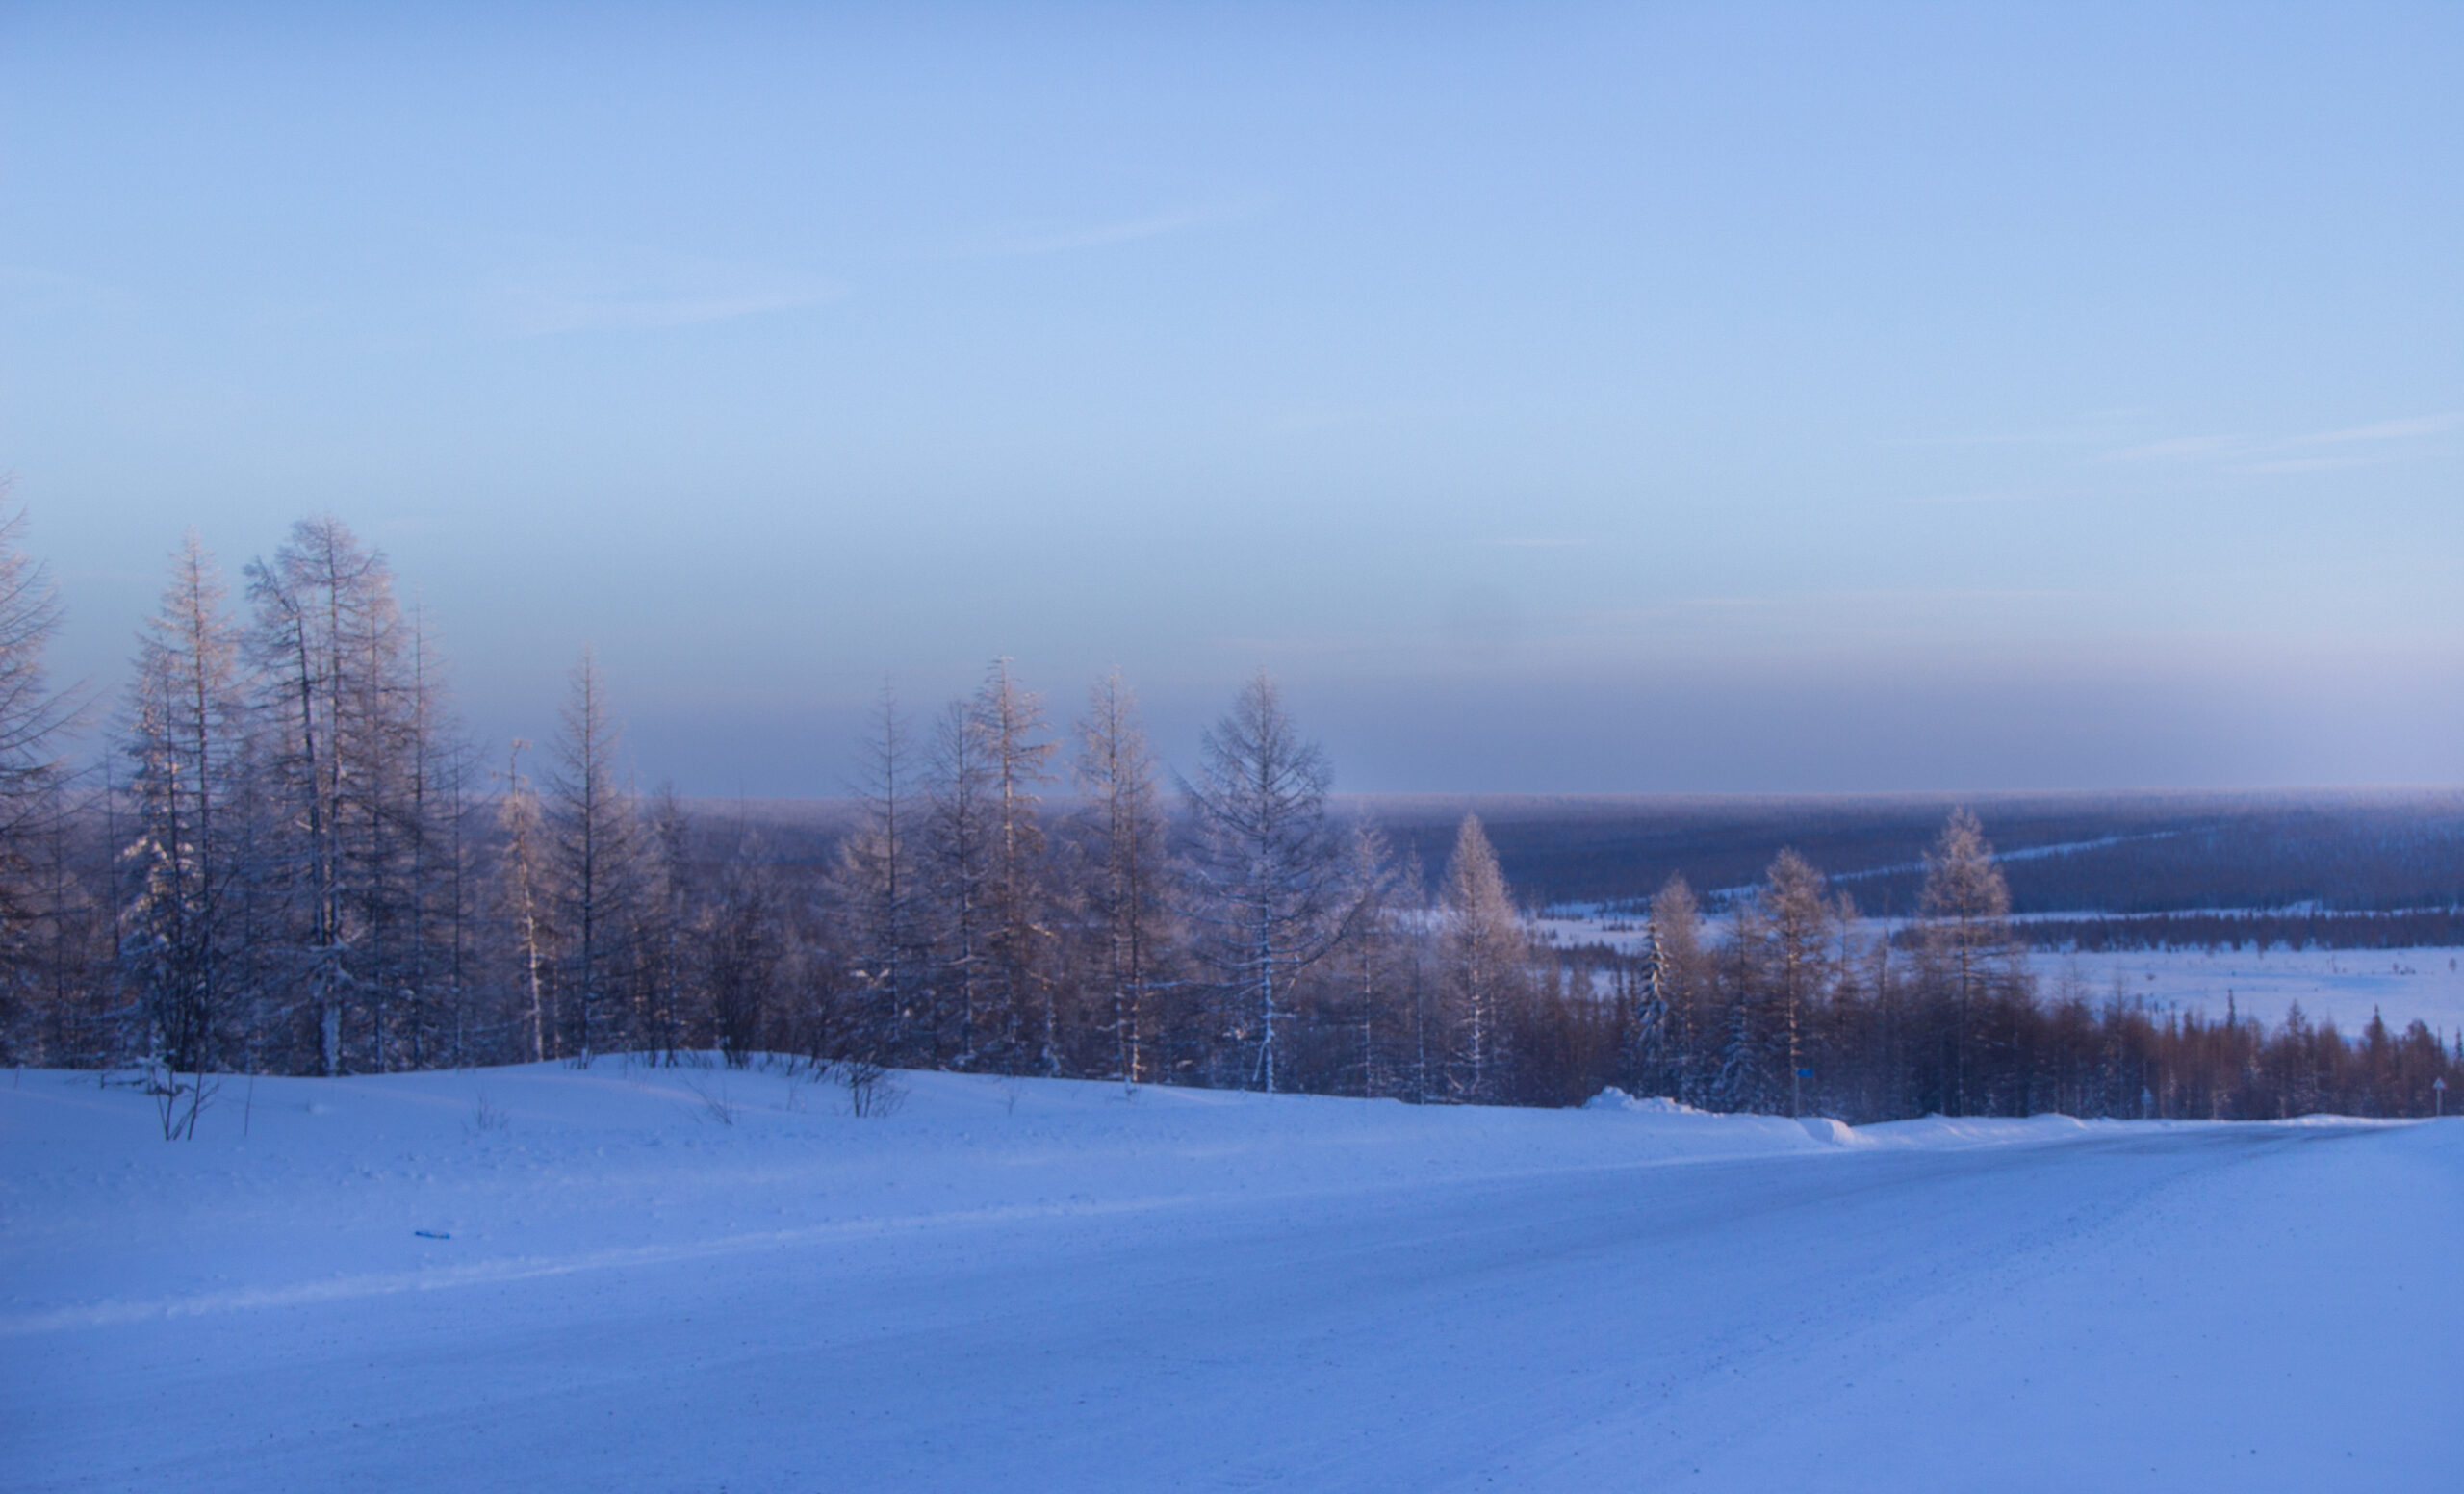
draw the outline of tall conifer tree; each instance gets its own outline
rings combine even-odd
[[[1504,1095],[1508,1059],[1503,1040],[1527,992],[1529,954],[1527,938],[1492,848],[1476,816],[1465,815],[1447,869],[1442,932],[1443,966],[1455,1038],[1455,1094],[1466,1102],[1489,1103]]]

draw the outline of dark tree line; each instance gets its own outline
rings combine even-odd
[[[1679,879],[1658,893],[1640,950],[1535,946],[1481,824],[1465,817],[1434,889],[1369,826],[1329,812],[1330,766],[1261,675],[1203,736],[1193,774],[1166,780],[1118,675],[1098,682],[1065,721],[998,659],[969,696],[915,716],[886,695],[867,736],[860,819],[818,862],[772,855],[758,831],[716,825],[627,776],[615,712],[592,657],[576,665],[554,740],[478,753],[454,722],[436,648],[377,553],[321,518],[243,571],[236,598],[192,535],[175,555],[160,611],[144,626],[106,761],[81,777],[56,760],[69,713],[39,670],[58,605],[11,527],[0,530],[0,1042],[10,1062],[141,1069],[179,1135],[220,1072],[353,1073],[502,1062],[783,1052],[834,1067],[862,1093],[887,1069],[923,1068],[1481,1103],[1577,1104],[1609,1082],[1708,1108],[1832,1114],[1858,1121],[1928,1113],[2268,1116],[2316,1108],[2416,1114],[2458,1058],[2429,1033],[2211,1025],[2033,985],[2012,928],[2008,889],[1974,818],[1956,814],[1929,858],[1913,940],[1870,939],[1814,866],[1788,851],[1715,928]]]
[[[2171,914],[2125,917],[2098,916],[2030,919],[2019,927],[2034,947],[2089,951],[2202,949],[2399,949],[2464,945],[2464,907],[2389,912],[2224,912]]]

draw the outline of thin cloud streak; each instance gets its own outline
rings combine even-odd
[[[493,318],[515,336],[539,337],[592,331],[678,328],[808,308],[844,296],[849,291],[839,282],[765,267],[634,247],[566,256],[500,276],[485,296]]]
[[[953,260],[999,259],[1052,254],[1164,237],[1234,223],[1255,216],[1257,208],[1245,204],[1220,204],[1166,211],[1133,219],[1078,227],[1040,227],[1033,225],[1012,225],[994,230],[979,242],[948,251],[940,257]]]
[[[2440,433],[2464,424],[2464,412],[2447,412],[2428,416],[2386,421],[2360,426],[2294,438],[2285,444],[2294,446],[2397,440]]]
[[[2132,462],[2213,460],[2235,463],[2231,470],[2246,473],[2295,472],[2390,459],[2386,457],[2307,458],[2292,454],[2316,448],[2409,441],[2441,434],[2464,425],[2464,412],[2444,412],[2430,415],[2385,420],[2355,426],[2272,439],[2232,436],[2177,437],[2136,445],[2107,453],[2105,460]]]
[[[2380,456],[2310,457],[2292,457],[2238,464],[2228,469],[2236,473],[2251,475],[2265,475],[2345,469],[2382,465],[2392,458]]]
[[[1880,447],[2093,447],[2101,441],[2111,441],[2121,434],[2121,426],[2139,414],[2136,409],[2091,409],[2078,417],[2076,424],[2024,431],[1973,431],[1956,436],[1888,436],[1874,442]]]
[[[1697,609],[1891,604],[1917,602],[1962,602],[2067,599],[2088,594],[2067,588],[1877,588],[1857,590],[1806,591],[1797,593],[1678,598],[1649,607],[1606,615],[1649,616],[1683,609]]]
[[[2171,438],[2137,445],[2107,453],[2106,459],[2116,461],[2163,461],[2229,456],[2249,450],[2254,444],[2242,437],[2198,436]]]
[[[1927,506],[1997,504],[2029,502],[2034,495],[2009,490],[1983,490],[1942,494],[1906,497],[1901,500],[1905,503]]]
[[[537,301],[528,328],[533,336],[601,329],[645,329],[696,325],[813,306],[844,294],[832,290],[812,290],[724,296],[629,299],[618,297],[543,297]]]

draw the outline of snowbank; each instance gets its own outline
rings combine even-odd
[[[1607,1086],[1580,1108],[1588,1110],[1657,1115],[1702,1115],[1707,1113],[1667,1097],[1637,1097],[1615,1086]]]

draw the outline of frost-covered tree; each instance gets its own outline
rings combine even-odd
[[[917,764],[894,695],[885,687],[864,747],[866,765],[858,792],[863,817],[840,845],[830,882],[831,900],[837,913],[853,992],[841,1040],[848,1046],[838,1057],[882,1062],[931,1055],[931,942],[918,863],[922,834]]]
[[[626,1040],[623,1000],[631,974],[641,852],[636,803],[618,773],[619,732],[593,652],[586,650],[574,671],[563,708],[546,803],[556,941],[562,955],[559,1007],[578,1059],[586,1064],[596,1052],[614,1049]]]
[[[1926,876],[1919,907],[1924,920],[1922,949],[1929,963],[1926,974],[1945,1007],[1947,1075],[1943,1107],[1951,1115],[1968,1114],[1972,1103],[1975,1024],[1979,1007],[2008,970],[2010,944],[2008,887],[1976,817],[1964,808],[1954,811],[1926,861]]]
[[[778,983],[785,948],[778,890],[749,837],[724,868],[701,927],[704,946],[701,967],[718,1044],[729,1067],[745,1068],[758,1048],[779,999]]]
[[[1352,825],[1348,844],[1347,895],[1354,904],[1348,934],[1326,962],[1332,968],[1324,1002],[1334,1010],[1338,1059],[1329,1088],[1347,1092],[1346,1078],[1354,1077],[1362,1096],[1426,1098],[1418,1082],[1417,1023],[1424,1015],[1423,961],[1417,959],[1423,911],[1420,884],[1398,871],[1390,843],[1377,829],[1364,821]]]
[[[1039,790],[1050,778],[1045,764],[1057,746],[1046,735],[1046,719],[1040,697],[1022,687],[1005,658],[996,658],[967,708],[985,758],[990,832],[987,966],[990,999],[1002,1015],[1002,1056],[1008,1068],[1051,1075],[1061,1069],[1061,1035],[1055,981],[1046,967],[1053,936],[1047,917],[1045,849]]]
[[[1802,1115],[1803,1092],[1802,1072],[1807,1060],[1807,1043],[1816,1003],[1828,992],[1833,912],[1826,900],[1824,878],[1797,852],[1784,848],[1771,864],[1760,896],[1769,953],[1762,966],[1770,981],[1770,1038],[1774,1061],[1786,1077],[1789,1114]]]
[[[1349,910],[1343,879],[1344,842],[1328,823],[1325,802],[1331,777],[1322,749],[1300,736],[1272,681],[1261,672],[1243,686],[1231,709],[1202,736],[1198,776],[1183,785],[1194,831],[1191,915],[1201,960],[1210,966],[1224,997],[1222,1034],[1232,1052],[1245,1054],[1237,1078],[1271,1093],[1277,1089],[1277,1030],[1289,1015],[1289,992],[1299,976],[1337,941]]]
[[[1722,1108],[1740,1110],[1767,1109],[1774,1092],[1764,963],[1768,948],[1762,911],[1755,899],[1743,898],[1732,904],[1726,940],[1718,950],[1715,965],[1720,1002],[1718,1069],[1712,1095]]]
[[[255,616],[248,637],[269,822],[256,872],[263,892],[285,910],[270,977],[292,1007],[313,1019],[315,1067],[323,1073],[391,1063],[388,1017],[422,957],[414,867],[421,839],[434,832],[418,806],[424,700],[385,558],[363,546],[341,521],[328,517],[299,522],[270,560],[252,561],[246,572]]]
[[[1174,930],[1169,921],[1166,824],[1157,785],[1157,773],[1132,692],[1116,668],[1093,686],[1077,731],[1078,749],[1073,765],[1076,786],[1086,798],[1081,819],[1088,863],[1085,884],[1089,926],[1100,947],[1094,964],[1114,1077],[1134,1085],[1148,1077],[1155,1026],[1154,995]]]
[[[1700,908],[1689,885],[1681,875],[1672,875],[1653,898],[1646,922],[1642,967],[1637,974],[1622,1068],[1628,1085],[1637,1093],[1665,1095],[1689,1104],[1708,1103],[1711,1069],[1703,1061],[1710,1026]]]
[[[393,982],[404,1007],[395,1023],[401,1058],[414,1067],[427,1067],[441,1051],[461,1060],[471,1015],[474,982],[472,935],[475,889],[467,821],[472,811],[468,784],[476,767],[473,748],[449,706],[443,659],[421,608],[415,607],[407,625],[407,695],[401,709],[400,747],[407,775],[392,812],[408,852],[394,863],[397,885],[387,896],[407,906]]]
[[[937,721],[928,767],[930,777],[922,861],[933,917],[935,987],[940,1010],[935,1024],[934,1057],[964,1069],[978,1066],[983,1040],[997,876],[997,786],[992,753],[978,717],[965,702],[952,702]],[[955,1026],[954,1049],[944,1031]]]
[[[10,506],[7,480],[0,477],[0,967],[13,972],[25,969],[22,945],[39,904],[35,868],[41,855],[39,842],[58,807],[61,771],[59,745],[78,713],[72,697],[50,686],[44,656],[64,618],[61,604],[47,566],[25,551],[25,511]]]
[[[1476,816],[1465,815],[1447,870],[1441,921],[1441,965],[1454,1042],[1454,1093],[1467,1103],[1489,1103],[1502,1096],[1507,1058],[1502,1042],[1528,991],[1529,942],[1492,848]]]
[[[642,851],[637,863],[641,880],[635,900],[637,921],[633,939],[636,1041],[658,1061],[674,1065],[695,1019],[697,971],[688,947],[697,922],[701,874],[692,858],[690,818],[671,785],[663,784],[652,796],[638,829]],[[749,836],[738,856],[750,862],[757,856],[757,842]],[[764,894],[773,904],[779,900],[765,881]]]
[[[1418,857],[1402,857],[1390,885],[1369,905],[1366,928],[1373,942],[1383,942],[1388,953],[1385,992],[1397,1026],[1395,1062],[1398,1091],[1416,1103],[1429,1103],[1444,1096],[1447,1059],[1442,989],[1428,933],[1427,915],[1431,903]]]
[[[158,610],[141,631],[123,748],[132,767],[127,786],[131,837],[123,853],[132,898],[123,914],[122,953],[145,1020],[147,1053],[163,1078],[167,1134],[192,1134],[206,1070],[216,1064],[236,998],[245,988],[241,919],[246,726],[238,630],[225,612],[223,587],[212,559],[192,530],[173,558],[171,579]]]
[[[548,841],[539,798],[529,779],[521,772],[520,758],[531,743],[518,738],[511,742],[497,811],[497,827],[502,841],[497,868],[497,911],[511,962],[516,1023],[532,1063],[549,1057],[557,1028],[550,1003],[552,979],[546,862]]]

